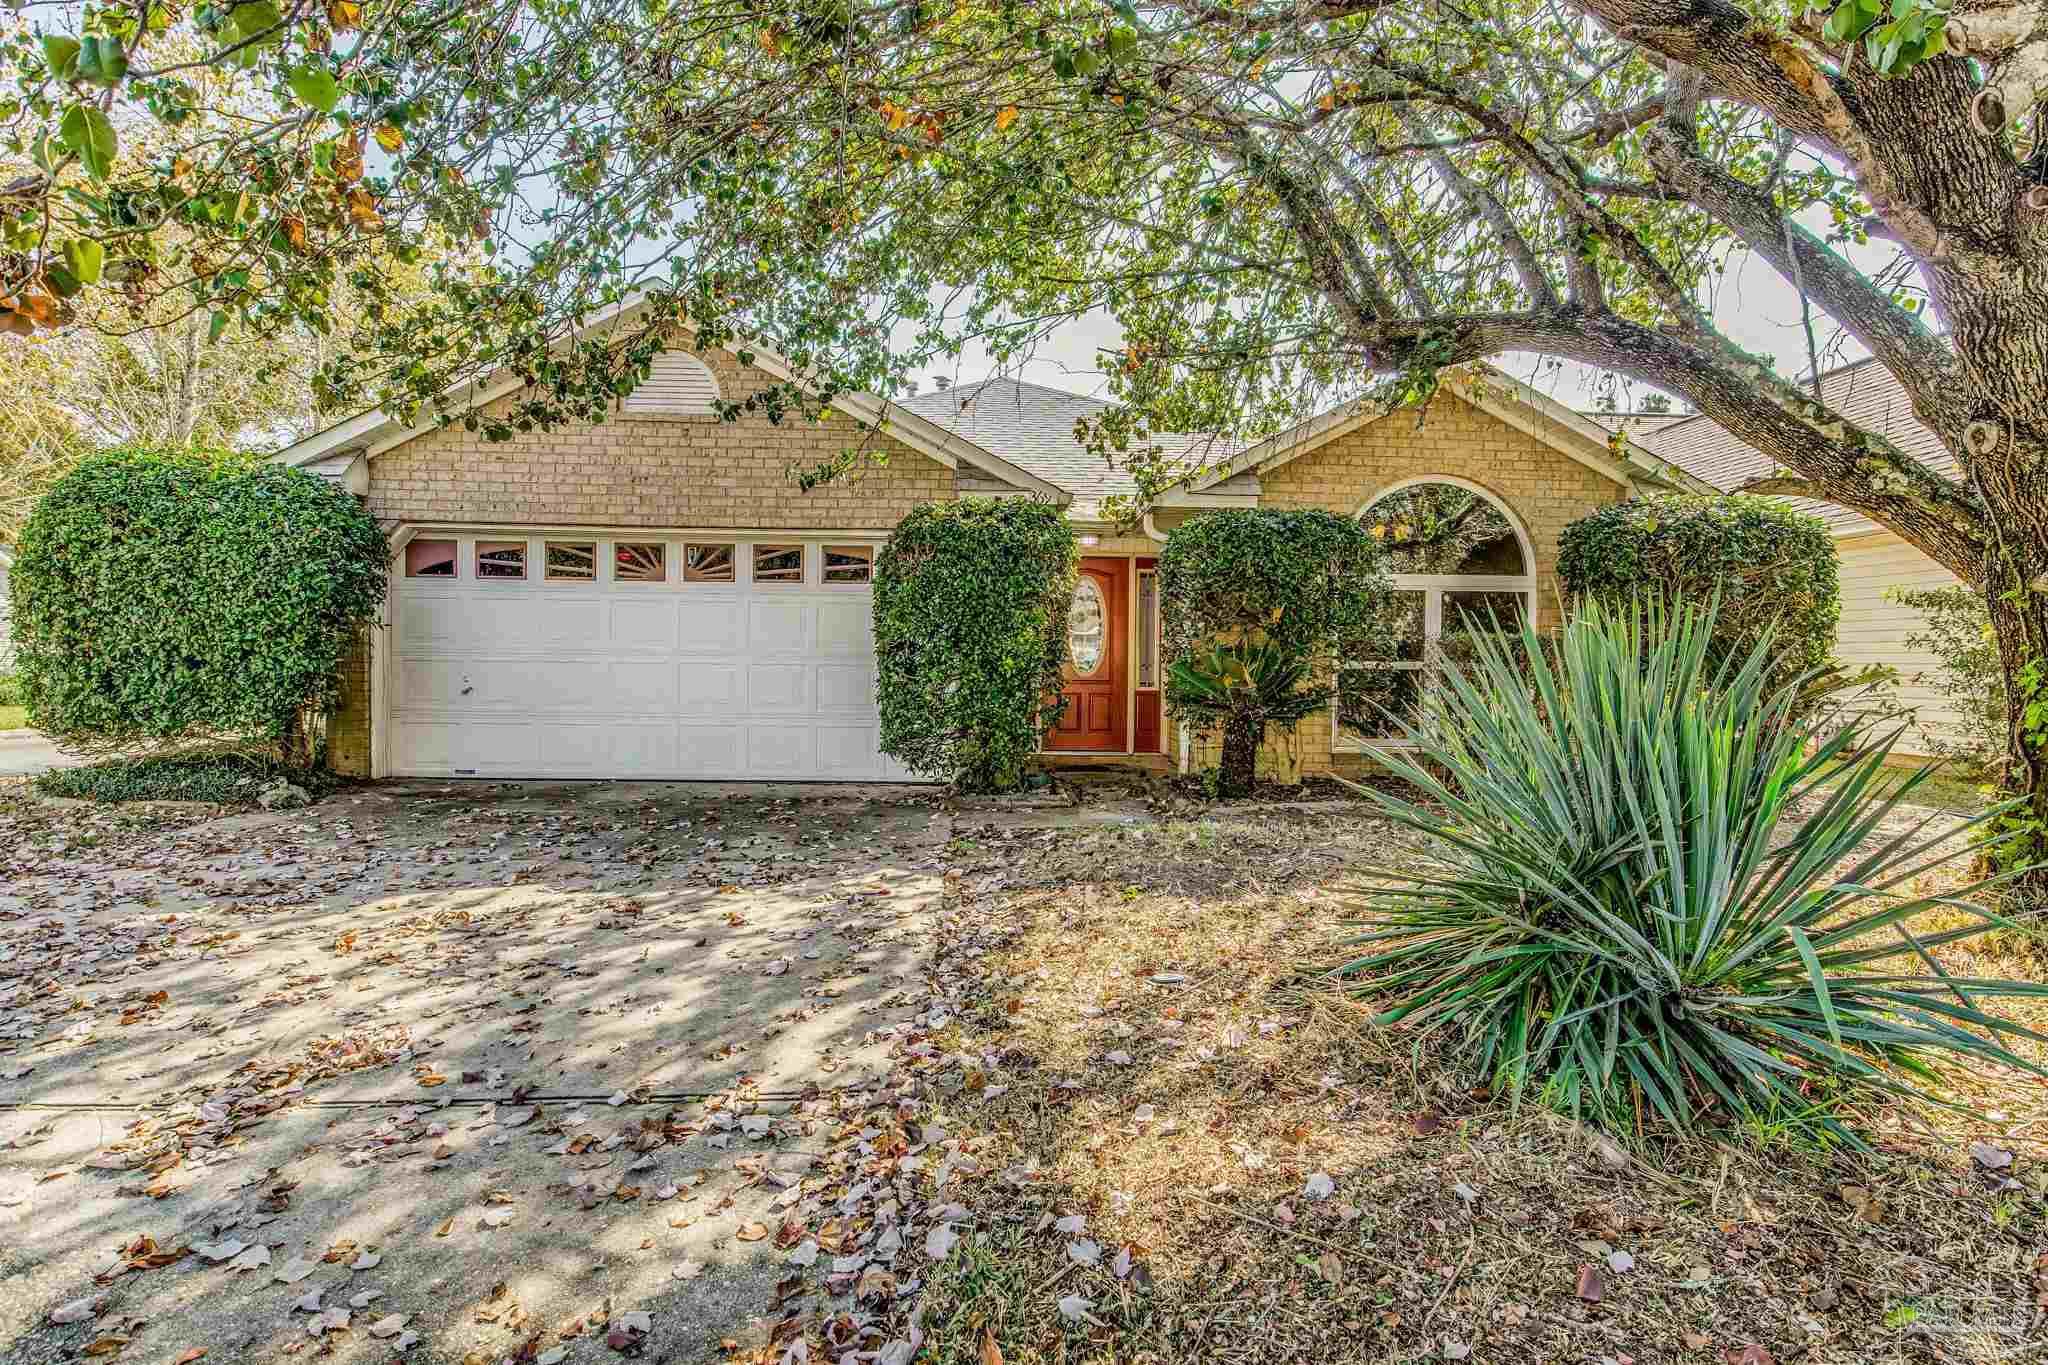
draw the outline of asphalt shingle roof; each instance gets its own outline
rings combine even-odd
[[[1821,400],[1857,426],[1881,435],[1940,475],[1954,477],[1956,462],[1937,436],[1914,417],[1909,398],[1894,374],[1873,359],[1833,369],[1821,377]],[[1773,473],[1773,462],[1702,414],[1633,434],[1637,444],[1725,491]],[[1860,513],[1833,504],[1798,502],[1826,520],[1837,535],[1855,534],[1875,527]]]
[[[1010,378],[994,378],[891,400],[896,404],[1069,492],[1081,503],[1095,503],[1108,496],[1134,493],[1137,485],[1125,468],[1090,452],[1075,440],[1076,420],[1096,415],[1112,405],[1107,401]],[[1215,438],[1197,435],[1155,433],[1150,439],[1170,456],[1212,461],[1227,457],[1228,451]]]

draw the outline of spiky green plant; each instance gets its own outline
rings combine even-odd
[[[1333,688],[1309,682],[1312,662],[1307,650],[1261,636],[1247,640],[1218,644],[1176,660],[1168,667],[1165,694],[1168,703],[1186,716],[1210,719],[1223,729],[1223,750],[1219,765],[1219,795],[1233,797],[1250,796],[1255,782],[1257,752],[1269,724],[1288,730],[1329,703]]]
[[[1386,763],[1425,795],[1416,802],[1375,790],[1380,809],[1433,843],[1433,866],[1402,873],[1363,900],[1365,954],[1337,969],[1358,991],[1383,998],[1379,1019],[1462,1031],[1474,1072],[1497,1092],[1526,1095],[1613,1125],[1647,1109],[1678,1130],[1813,1111],[1846,1080],[1925,1099],[1939,1058],[2041,1070],[2005,1045],[2013,1034],[2048,1041],[1985,1011],[1987,999],[2048,994],[2040,983],[1959,978],[1944,971],[1931,950],[2005,923],[1972,898],[1987,882],[1931,897],[1907,890],[1916,876],[1959,855],[1948,819],[1929,814],[1902,833],[1873,837],[1930,770],[1902,778],[1884,768],[1897,733],[1873,740],[1854,727],[1819,735],[1801,704],[1800,683],[1772,687],[1773,639],[1710,670],[1712,609],[1614,611],[1586,604],[1556,638],[1481,632],[1467,668],[1445,668],[1436,699],[1410,733],[1418,748]],[[1970,922],[1916,936],[1907,922],[1934,906],[1952,907]],[[1856,1141],[1839,1116],[1823,1115],[1826,1132]]]

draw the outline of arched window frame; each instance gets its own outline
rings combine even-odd
[[[1537,563],[1533,541],[1522,519],[1496,493],[1470,480],[1449,474],[1426,474],[1400,480],[1376,490],[1353,513],[1354,520],[1363,518],[1373,507],[1392,494],[1421,485],[1439,484],[1459,487],[1478,495],[1502,514],[1516,538],[1525,570],[1523,574],[1391,574],[1392,584],[1396,592],[1420,592],[1423,605],[1423,658],[1409,661],[1348,661],[1339,665],[1340,672],[1355,668],[1421,672],[1423,692],[1434,690],[1440,661],[1444,598],[1460,592],[1516,593],[1521,597],[1525,619],[1534,620],[1537,609]],[[1345,729],[1339,721],[1337,701],[1331,703],[1332,749],[1341,752],[1412,748],[1412,742],[1398,737],[1363,738]]]

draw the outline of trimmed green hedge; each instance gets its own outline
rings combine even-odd
[[[1058,505],[1029,499],[968,498],[917,507],[899,523],[877,561],[873,604],[880,716],[880,749],[922,776],[950,781],[966,791],[998,791],[1016,788],[1056,715],[1066,652],[1066,620],[1077,580],[1078,552],[1073,532]]]
[[[1779,635],[1773,677],[1781,684],[1832,662],[1840,613],[1838,556],[1825,522],[1770,499],[1741,495],[1710,496],[1686,495],[1635,500],[1611,505],[1567,526],[1559,539],[1558,571],[1571,598],[1590,596],[1621,605],[1647,590],[1704,604],[1718,592],[1721,603],[1715,626],[1717,653],[1745,656],[1774,622]]]
[[[13,623],[22,689],[34,726],[77,748],[114,748],[235,735],[273,743],[297,762],[307,757],[310,714],[336,700],[342,663],[358,629],[374,616],[384,596],[391,551],[381,530],[356,500],[310,473],[234,457],[132,449],[91,458],[60,480],[39,502],[22,532],[12,575]]]
[[[1387,641],[1387,550],[1357,521],[1327,511],[1250,508],[1199,514],[1171,531],[1158,559],[1164,654],[1170,664],[1208,641],[1255,631],[1322,668],[1335,658],[1376,658]]]
[[[1248,795],[1267,722],[1259,708],[1239,708],[1225,715],[1202,703],[1203,689],[1191,685],[1196,675],[1181,667],[1213,642],[1265,642],[1299,670],[1304,705],[1283,704],[1278,725],[1290,729],[1331,694],[1339,662],[1388,657],[1394,626],[1387,548],[1358,521],[1323,510],[1229,509],[1196,516],[1170,531],[1158,561],[1168,711],[1189,727],[1222,729],[1221,795]],[[1340,706],[1340,721],[1355,727],[1359,720]],[[1342,675],[1350,680],[1388,676],[1355,672]]]

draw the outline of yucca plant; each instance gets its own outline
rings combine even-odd
[[[1218,775],[1218,793],[1226,797],[1251,795],[1255,779],[1257,753],[1268,725],[1291,727],[1327,704],[1334,689],[1308,682],[1312,664],[1305,651],[1260,636],[1246,641],[1211,645],[1174,662],[1167,671],[1165,699],[1180,716],[1219,724],[1223,736]]]
[[[1884,767],[1898,732],[1871,742],[1854,726],[1817,734],[1798,683],[1771,686],[1772,637],[1742,657],[1709,667],[1713,609],[1586,606],[1550,641],[1529,630],[1480,633],[1466,668],[1444,668],[1435,698],[1409,733],[1417,748],[1385,760],[1423,799],[1371,793],[1388,817],[1432,840],[1432,865],[1405,869],[1363,900],[1365,954],[1337,969],[1356,991],[1384,1001],[1377,1017],[1462,1032],[1473,1071],[1497,1092],[1526,1095],[1615,1126],[1652,1113],[1676,1130],[1813,1113],[1830,1135],[1856,1140],[1827,1102],[1847,1081],[1924,1099],[1940,1058],[2042,1070],[2011,1052],[2007,1038],[2040,1036],[1987,1013],[1988,999],[2048,994],[2041,984],[1951,976],[1931,950],[2005,922],[1972,898],[1987,882],[1929,897],[1906,890],[1916,876],[1968,851],[1941,848],[1955,826],[1936,814],[1889,838],[1871,837],[1930,772],[1901,777]],[[1937,905],[1967,916],[1966,924],[1916,936],[1907,921]]]

